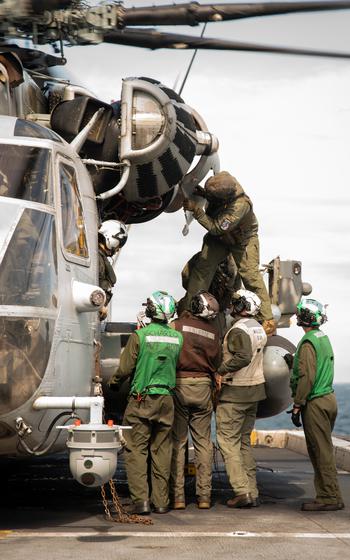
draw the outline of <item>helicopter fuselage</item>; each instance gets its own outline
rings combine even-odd
[[[97,212],[94,193],[88,172],[74,150],[56,134],[39,126],[11,117],[0,117],[0,191],[0,324],[1,328],[0,345],[0,455],[20,455],[24,453],[19,443],[18,430],[28,426],[27,443],[31,448],[41,447],[48,426],[59,411],[33,409],[33,403],[40,395],[51,396],[90,396],[92,392],[92,379],[94,375],[94,341],[98,338],[99,326],[98,312],[79,308],[79,295],[85,289],[92,290],[98,284]],[[64,441],[61,435],[49,449],[54,451],[63,447]],[[57,437],[55,433],[50,435],[51,443]]]
[[[130,224],[151,220],[163,211],[172,212],[182,207],[184,197],[193,197],[204,205],[204,199],[194,195],[196,185],[211,171],[219,172],[218,141],[208,130],[204,121],[180,96],[156,80],[149,78],[125,78],[117,108],[101,102],[80,86],[70,86],[67,81],[52,82],[48,75],[39,88],[16,60],[6,57],[0,64],[0,70],[6,78],[0,85],[0,111],[7,116],[0,117],[0,456],[40,455],[65,449],[66,437],[56,429],[58,424],[65,425],[77,411],[83,423],[89,419],[83,409],[76,410],[79,396],[101,399],[101,381],[105,383],[112,372],[103,366],[108,362],[117,367],[121,336],[117,333],[102,350],[111,347],[111,355],[105,355],[105,363],[99,361],[99,342],[101,327],[96,305],[90,304],[91,294],[101,290],[98,286],[98,228],[102,219],[118,219]],[[261,417],[279,414],[290,402],[289,371],[282,355],[293,349],[285,338],[275,336],[265,353],[264,367],[268,397],[258,409]],[[301,280],[301,265],[296,260],[285,263],[270,264],[272,300],[288,323],[304,290]],[[86,425],[75,432],[77,440],[70,443],[87,453],[91,464],[91,449],[95,452],[96,428]],[[121,412],[123,404],[106,390],[106,411]],[[100,481],[97,464],[94,485]],[[77,479],[82,483],[82,472],[78,467]],[[74,465],[83,461],[79,454]]]

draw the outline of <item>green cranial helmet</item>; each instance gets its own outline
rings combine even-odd
[[[325,307],[321,303],[314,299],[306,298],[302,298],[300,302],[297,305],[297,324],[300,326],[313,326],[317,327],[321,325],[327,321],[326,311]]]
[[[146,308],[146,316],[153,319],[156,319],[163,322],[168,322],[172,318],[175,313],[176,309],[176,303],[174,299],[171,295],[166,292],[160,291],[156,291],[147,299]]]

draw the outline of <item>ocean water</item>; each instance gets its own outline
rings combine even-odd
[[[338,405],[338,413],[333,435],[350,435],[350,384],[336,384],[334,387]],[[289,416],[286,412],[282,412],[282,413],[271,418],[257,420],[256,425],[256,429],[293,429],[294,427]]]

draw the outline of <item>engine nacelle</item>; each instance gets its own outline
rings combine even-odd
[[[123,83],[120,101],[107,105],[79,88],[71,86],[68,93],[66,86],[50,86],[50,94],[61,100],[51,112],[50,127],[70,142],[78,136],[96,112],[100,110],[100,114],[78,151],[89,171],[99,203],[101,215],[131,223],[139,223],[153,219],[173,203],[177,193],[181,193],[180,184],[187,195],[211,169],[218,169],[218,140],[207,128],[203,120],[194,109],[188,106],[176,92],[157,81],[150,78],[125,78]],[[172,209],[181,207],[183,200],[181,196]],[[194,162],[194,167],[189,171]]]

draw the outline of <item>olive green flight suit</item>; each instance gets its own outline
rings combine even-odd
[[[146,331],[145,339],[155,339],[148,349],[144,349],[143,356],[148,353],[155,359],[159,358],[159,376],[162,376],[162,362],[169,372],[169,379],[158,385],[153,379],[157,380],[157,372],[152,373],[153,377],[141,393],[133,393],[136,387],[143,387],[142,370],[139,377],[135,374],[131,385],[131,392],[123,420],[123,424],[132,428],[123,432],[126,443],[125,450],[125,460],[129,490],[133,503],[151,501],[155,507],[167,507],[169,503],[169,483],[172,448],[171,434],[174,416],[174,410],[173,397],[169,394],[171,386],[175,386],[176,359],[181,349],[182,339],[180,334],[176,333],[165,324],[151,323],[141,331]],[[139,336],[134,332],[129,338],[125,348],[121,355],[119,367],[116,373],[109,381],[110,386],[117,385],[122,378],[130,376],[138,366],[142,350]],[[165,346],[169,338],[178,344],[170,344],[171,350],[161,352],[158,357],[157,344]],[[151,497],[148,482],[148,469],[150,459],[151,489]],[[144,378],[149,379],[146,370]],[[165,362],[162,358],[171,357]]]
[[[230,385],[226,379],[231,376],[233,381],[238,374],[251,364],[254,356],[250,335],[233,326],[226,336],[228,352],[217,372],[223,376],[222,386],[219,396],[219,401],[216,412],[217,439],[220,450],[223,456],[230,483],[236,495],[250,493],[253,498],[258,498],[258,491],[256,479],[256,463],[251,449],[250,438],[254,426],[259,401],[266,399],[265,382],[261,383],[245,385]],[[266,339],[261,344],[266,344]],[[256,321],[252,320],[257,326]]]
[[[142,400],[138,401],[134,398],[130,397],[122,424],[133,427],[131,430],[124,430],[123,434],[126,441],[125,458],[130,495],[133,502],[149,501],[149,490],[147,473],[148,469],[148,457],[150,452],[151,460],[151,502],[157,507],[167,507],[169,503],[169,483],[172,448],[171,433],[173,424],[174,410],[173,397],[169,395],[146,395]]]
[[[241,279],[238,273],[237,267],[231,254],[230,253],[222,263],[217,268],[208,291],[218,300],[220,310],[217,316],[213,319],[212,324],[214,324],[218,330],[221,341],[227,331],[226,316],[226,310],[231,307],[233,294],[242,287]],[[196,261],[200,256],[202,252],[198,252],[187,262],[182,271],[182,286],[186,291],[188,286],[188,281],[196,265]]]
[[[175,406],[175,411],[173,429],[173,451],[171,467],[170,486],[173,502],[185,502],[184,472],[185,464],[185,455],[188,439],[188,430],[191,434],[195,453],[196,477],[196,495],[199,500],[210,502],[211,494],[212,461],[211,420],[213,407],[212,402],[211,390],[212,385],[211,380],[207,378],[197,378],[177,379],[174,402]]]
[[[109,303],[113,295],[112,290],[113,287],[116,282],[116,276],[112,266],[102,248],[99,245],[99,286],[105,291],[106,295],[106,305]]]
[[[196,470],[196,495],[199,502],[210,502],[211,496],[212,461],[211,420],[213,407],[212,400],[212,380],[221,360],[221,344],[218,330],[212,320],[205,320],[186,311],[178,319],[171,323],[171,327],[175,328],[183,336],[183,346],[177,363],[176,384],[174,396],[175,412],[173,430],[173,452],[171,470],[170,486],[173,502],[185,502],[185,481],[184,477],[185,457],[189,430],[192,437]]]
[[[343,501],[338,481],[332,441],[332,434],[337,414],[337,403],[334,393],[332,393],[308,400],[308,396],[312,390],[316,379],[317,363],[316,353],[311,343],[306,341],[301,345],[298,364],[299,378],[294,398],[294,403],[301,407],[301,413],[303,426],[308,453],[314,470],[314,483],[317,501],[327,504],[341,503]]]
[[[216,206],[210,203],[205,213],[202,208],[197,207],[193,213],[195,219],[209,232],[204,236],[202,249],[195,261],[195,265],[192,269],[188,281],[186,296],[180,300],[178,307],[180,313],[189,307],[192,298],[199,290],[208,290],[213,279],[218,266],[231,253],[245,288],[257,294],[262,301],[260,315],[262,320],[267,321],[273,318],[269,296],[261,274],[259,270],[259,252],[258,223],[252,209],[252,204],[248,196],[244,192],[241,186],[237,181],[236,186],[236,197],[234,201]]]
[[[230,387],[231,397],[234,402],[225,402],[220,400],[216,410],[217,438],[218,444],[225,461],[225,466],[230,483],[236,495],[250,493],[253,498],[257,498],[259,494],[257,486],[256,475],[256,463],[251,448],[250,439],[256,418],[258,402],[266,397],[263,385],[259,385],[254,387],[247,387],[244,392],[240,388],[234,391]],[[226,398],[230,398],[227,391]]]

